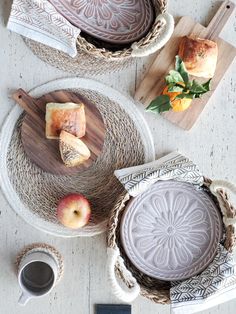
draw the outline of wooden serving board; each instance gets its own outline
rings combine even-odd
[[[181,37],[191,35],[216,41],[217,42],[219,51],[216,71],[211,84],[211,91],[207,93],[200,99],[194,99],[190,108],[183,112],[174,112],[172,111],[162,114],[166,119],[184,129],[189,130],[195,123],[220,82],[229,67],[232,63],[236,55],[236,48],[222,39],[218,37],[235,8],[235,4],[229,1],[224,1],[208,26],[209,27],[205,27],[200,24],[195,22],[191,17],[185,16],[180,19],[170,40],[163,49],[157,56],[144,78],[137,89],[135,95],[135,99],[140,101],[147,106],[156,97],[162,93],[165,83],[164,79],[169,70],[174,69],[174,65],[175,57],[178,53],[179,42]],[[205,81],[208,79],[201,79],[197,78],[198,81]]]
[[[82,96],[76,93],[63,90],[51,92],[37,99],[30,97],[24,90],[20,89],[13,94],[13,98],[27,113],[24,118],[21,129],[21,138],[25,151],[29,158],[43,170],[56,175],[74,175],[79,171],[84,170],[91,166],[101,153],[103,147],[105,135],[105,128],[102,117],[96,106]],[[85,106],[86,124],[86,133],[82,140],[89,147],[92,156],[82,164],[76,167],[66,167],[60,158],[59,144],[59,140],[50,140],[45,137],[45,128],[46,124],[45,120],[46,104],[50,102],[64,103],[68,102],[79,103],[83,102]]]

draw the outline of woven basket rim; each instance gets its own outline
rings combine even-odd
[[[89,42],[83,37],[79,35],[77,39],[77,51],[81,50],[87,53],[99,58],[103,58],[113,60],[128,58],[130,58],[132,53],[132,47],[131,49],[132,44],[127,48],[121,49],[123,50],[112,51],[108,49],[104,48],[98,48],[93,44]],[[155,20],[151,28],[147,34],[138,41],[136,43],[137,47],[141,48],[145,48],[155,41],[160,34],[164,27],[164,23],[158,20],[158,21]],[[154,8],[156,17],[160,13],[162,14],[166,12],[167,8],[167,0],[152,0],[152,4]]]

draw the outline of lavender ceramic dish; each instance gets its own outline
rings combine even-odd
[[[196,188],[191,184],[173,181],[159,181],[153,185],[149,190],[131,200],[127,206],[122,218],[121,227],[121,235],[122,243],[126,253],[130,260],[139,270],[148,275],[155,278],[168,281],[182,280],[193,276],[201,272],[208,266],[215,256],[218,244],[222,236],[222,220],[218,209],[211,197],[205,192]]]
[[[49,0],[55,7],[59,13],[60,13],[72,23],[83,31],[96,38],[114,44],[127,44],[136,41],[144,36],[149,31],[154,20],[154,11],[151,0],[98,0],[94,1],[82,0]]]

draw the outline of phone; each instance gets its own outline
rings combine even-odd
[[[96,314],[131,314],[131,305],[117,304],[97,304],[96,307]]]

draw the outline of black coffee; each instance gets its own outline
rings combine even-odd
[[[47,264],[43,262],[32,262],[26,266],[22,272],[22,282],[26,289],[38,295],[46,293],[52,287],[54,279],[54,274],[50,266]]]

